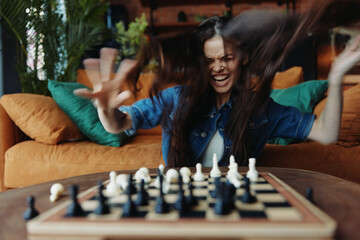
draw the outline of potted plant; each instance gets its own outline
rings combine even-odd
[[[0,0],[0,13],[2,26],[9,27],[14,34],[19,46],[17,50],[18,56],[17,68],[23,92],[43,94],[48,94],[47,85],[47,80],[68,81],[76,81],[77,68],[82,57],[85,52],[102,43],[104,34],[106,28],[103,17],[108,7],[108,2],[104,0],[38,0],[24,1]]]

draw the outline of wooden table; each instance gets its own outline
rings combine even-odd
[[[301,194],[305,196],[305,189],[312,186],[314,193],[314,199],[320,209],[337,221],[338,227],[336,234],[336,239],[360,239],[360,184],[355,183],[325,174],[310,171],[294,169],[276,168],[258,168],[258,171],[272,173],[299,192]],[[108,173],[93,174],[69,178],[52,182],[45,183],[7,191],[0,194],[0,239],[5,240],[22,239],[26,239],[26,224],[22,217],[23,213],[27,207],[26,197],[32,195],[36,198],[35,207],[41,213],[51,208],[68,199],[68,196],[63,196],[60,200],[53,204],[49,200],[50,193],[49,192],[51,185],[56,182],[62,183],[66,188],[72,184],[78,184],[80,192],[88,188],[95,185],[99,179],[108,180]],[[120,171],[117,173],[127,173],[135,171]],[[240,168],[240,171],[244,172],[248,169]],[[204,167],[205,172],[210,170]]]

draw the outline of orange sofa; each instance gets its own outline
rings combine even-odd
[[[144,166],[150,168],[154,168],[163,163],[161,151],[161,129],[142,130],[134,137],[130,139],[121,147],[115,147],[99,145],[86,139],[64,112],[60,109],[52,98],[34,94],[11,94],[2,96],[0,103],[0,185],[1,191],[8,189],[79,175],[113,170],[134,169]],[[329,174],[360,183],[360,104],[360,84],[344,91],[344,110],[342,122],[341,135],[338,143],[326,146],[313,142],[308,142],[292,144],[286,146],[267,144],[256,164],[260,166],[286,167],[313,170]],[[301,69],[291,69],[281,75],[287,79],[286,85],[301,83]],[[318,114],[323,110],[326,98],[316,105],[314,112]],[[146,82],[150,76],[143,74],[141,82]],[[143,90],[138,98],[142,98],[147,91]],[[274,80],[274,84],[279,85],[280,81]],[[289,80],[289,74],[293,77]],[[80,78],[78,82],[84,82]],[[80,72],[79,76],[85,74]]]

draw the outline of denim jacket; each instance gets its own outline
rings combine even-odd
[[[251,136],[248,141],[250,152],[249,157],[257,157],[262,150],[268,140],[278,137],[290,137],[305,141],[312,127],[315,115],[306,113],[302,113],[297,109],[293,107],[287,107],[276,103],[270,98],[263,112],[258,117],[251,119],[248,125]],[[170,134],[165,125],[172,127],[172,122],[179,100],[181,91],[185,86],[176,86],[160,92],[160,98],[153,98],[154,104],[149,98],[138,101],[131,106],[122,106],[119,109],[130,114],[133,128],[125,131],[128,136],[134,135],[138,129],[149,129],[155,127],[160,124],[162,125],[162,153],[166,165],[170,144]],[[224,104],[217,110],[214,105],[208,115],[204,117],[204,121],[192,130],[189,141],[195,157],[194,161],[191,165],[195,165],[199,160],[210,141],[217,128],[224,140],[224,150],[223,157],[219,160],[219,165],[227,165],[229,157],[232,151],[232,142],[224,133],[225,126],[232,107],[231,100]],[[161,122],[163,118],[162,114],[166,106],[170,106],[171,110],[166,118],[166,123]]]

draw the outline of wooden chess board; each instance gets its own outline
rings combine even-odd
[[[130,218],[122,218],[122,208],[127,199],[127,195],[123,192],[113,196],[108,196],[108,202],[110,206],[110,214],[102,215],[97,215],[92,212],[99,206],[96,198],[98,186],[91,188],[78,195],[79,202],[86,213],[84,217],[65,217],[66,210],[71,201],[67,201],[31,220],[27,224],[29,239],[127,239],[131,238],[140,239],[148,238],[157,239],[287,239],[332,239],[337,225],[331,218],[286,184],[271,173],[260,173],[258,181],[251,183],[251,192],[257,197],[257,202],[249,204],[242,203],[241,197],[244,192],[244,187],[236,189],[235,203],[235,209],[225,215],[216,215],[213,208],[215,203],[213,192],[215,188],[214,180],[208,177],[205,181],[193,182],[194,187],[193,194],[198,200],[199,204],[183,214],[172,208],[168,214],[155,214],[154,207],[159,190],[154,187],[154,175],[147,189],[150,197],[149,206],[137,206],[138,216]],[[171,205],[177,201],[178,183],[173,183],[170,187],[170,192],[164,195],[165,200]],[[185,190],[185,197],[189,191]],[[221,181],[226,181],[224,176]],[[136,194],[132,198],[135,200]]]

